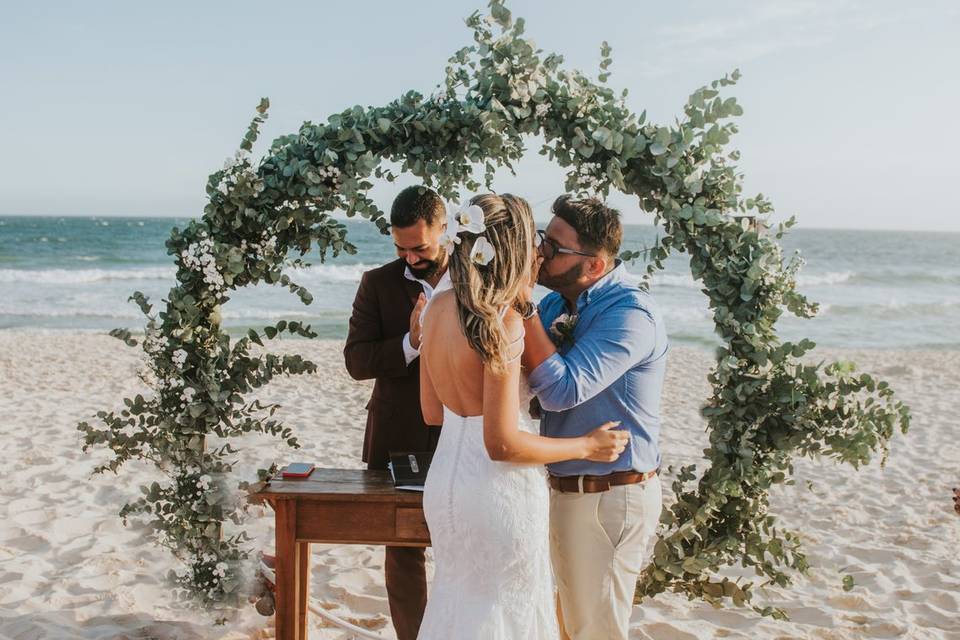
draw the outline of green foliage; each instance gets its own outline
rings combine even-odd
[[[152,393],[125,400],[123,410],[97,413],[97,424],[80,423],[85,449],[105,445],[114,456],[96,470],[117,472],[128,459],[152,461],[168,479],[144,488],[144,496],[120,512],[149,519],[158,539],[183,561],[183,572],[172,577],[195,602],[214,607],[236,606],[246,550],[242,523],[245,500],[229,479],[237,451],[229,444],[207,446],[253,432],[273,435],[297,447],[292,431],[272,417],[277,407],[243,399],[276,376],[314,372],[317,366],[295,355],[280,356],[252,348],[285,333],[314,338],[311,327],[283,320],[232,342],[220,326],[220,310],[232,290],[262,281],[284,287],[309,305],[313,297],[284,273],[315,248],[322,259],[356,251],[330,210],[362,216],[386,233],[386,217],[369,196],[373,178],[392,181],[397,176],[379,165],[386,158],[452,199],[460,188],[479,190],[473,167],[482,166],[488,188],[498,166],[511,168],[524,152],[523,138],[539,133],[546,140],[540,152],[567,169],[567,190],[606,195],[611,188],[636,196],[642,209],[652,213],[664,231],[653,247],[643,249],[652,275],[672,252],[684,252],[709,302],[721,346],[709,379],[714,389],[703,410],[711,434],[704,473],[698,477],[693,466],[683,468],[672,485],[678,500],[663,512],[654,558],[638,585],[638,597],[673,589],[718,605],[752,603],[753,586],[718,576],[724,565],[751,567],[765,583],[790,584],[788,570],[803,571],[808,567],[796,534],[780,529],[767,504],[771,487],[791,481],[795,456],[825,456],[859,467],[885,451],[896,428],[906,432],[910,414],[887,385],[845,363],[810,365],[801,360],[814,344],[780,342],[775,325],[784,311],[811,318],[818,308],[795,290],[799,258],[784,259],[778,241],[792,220],[764,234],[762,217],[773,209],[762,195],[744,199],[735,151],[726,149],[743,109],[722,91],[738,80],[736,72],[692,93],[680,121],[664,127],[631,112],[606,83],[611,62],[609,46],[602,46],[600,85],[578,71],[563,70],[561,56],[544,54],[523,36],[524,20],[514,18],[500,1],[493,1],[488,18],[476,13],[466,20],[475,41],[449,58],[443,90],[428,99],[412,90],[384,107],[352,107],[276,140],[258,163],[248,155],[267,115],[268,101],[262,100],[236,155],[207,180],[208,203],[201,218],[173,231],[166,245],[177,266],[176,282],[157,314],[142,293],[132,296],[148,319],[142,347],[147,363],[143,376]],[[784,617],[782,610],[754,607],[760,614]],[[127,330],[113,332],[133,347],[137,344]]]

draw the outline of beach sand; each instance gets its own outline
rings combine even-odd
[[[126,528],[116,515],[122,504],[140,496],[138,486],[157,477],[150,467],[137,463],[115,475],[90,476],[91,469],[107,457],[102,449],[83,455],[75,424],[143,389],[136,376],[140,352],[103,335],[0,331],[0,544],[0,639],[132,638],[271,638],[273,619],[259,616],[250,605],[224,626],[215,627],[207,616],[179,609],[162,577],[175,565],[169,553],[149,543],[147,527],[133,520]],[[774,491],[772,511],[803,536],[813,569],[790,588],[758,591],[757,602],[785,608],[792,620],[783,623],[732,607],[719,610],[667,593],[634,607],[632,638],[662,640],[712,638],[960,638],[960,518],[953,512],[950,487],[960,486],[960,432],[957,428],[960,351],[816,353],[824,358],[842,356],[890,381],[902,399],[911,404],[914,418],[910,435],[896,438],[885,470],[875,463],[859,471],[827,461],[798,460],[796,485]],[[322,364],[321,373],[274,381],[259,396],[284,405],[280,415],[296,431],[304,449],[293,452],[263,437],[243,441],[242,467],[248,475],[271,461],[312,461],[322,466],[359,468],[365,405],[371,385],[350,380],[343,367],[339,341],[284,341],[276,350],[300,352]],[[378,547],[313,545],[311,602],[392,639],[382,573],[383,551]],[[697,408],[706,396],[710,353],[676,346],[671,353],[664,403],[663,454],[665,464],[696,463],[707,440]],[[254,508],[246,528],[262,547],[272,546],[272,513],[266,508]],[[312,615],[311,639],[350,638]],[[853,576],[856,587],[846,593],[841,586],[844,573]]]

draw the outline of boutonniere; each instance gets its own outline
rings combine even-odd
[[[572,344],[574,340],[574,331],[578,321],[578,315],[564,313],[557,317],[550,326],[549,331],[552,340],[558,348],[568,343]]]

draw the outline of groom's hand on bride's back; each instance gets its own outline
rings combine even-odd
[[[608,422],[595,429],[585,436],[587,450],[583,458],[597,462],[615,462],[625,449],[629,441],[629,431],[616,429],[621,423],[616,422]]]

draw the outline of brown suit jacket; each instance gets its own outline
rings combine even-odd
[[[363,459],[371,469],[386,469],[390,451],[431,451],[435,449],[440,429],[426,426],[421,412],[419,392],[419,357],[407,366],[402,347],[403,336],[409,331],[409,319],[421,290],[421,285],[404,277],[405,261],[400,259],[364,273],[354,302],[344,353],[346,368],[355,380],[375,379],[373,393],[366,407],[368,412],[363,448]]]

